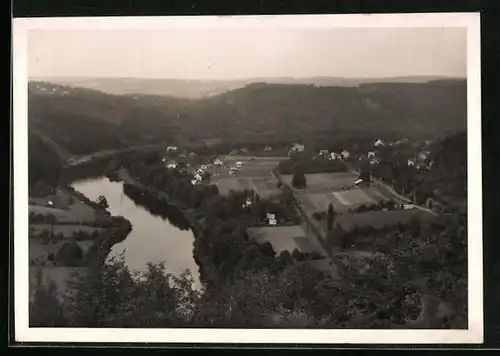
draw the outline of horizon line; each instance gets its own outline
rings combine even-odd
[[[467,79],[466,75],[462,76],[427,74],[420,75],[406,75],[384,76],[379,77],[375,76],[371,77],[361,77],[339,76],[329,76],[327,75],[323,76],[319,75],[313,76],[296,77],[292,76],[270,76],[252,77],[230,78],[225,79],[221,78],[186,78],[164,77],[144,77],[122,76],[112,76],[108,77],[104,76],[45,76],[28,76],[28,80],[35,79],[113,79],[124,79],[147,80],[167,80],[190,81],[240,81],[255,80],[278,79],[291,79],[295,80],[316,79],[335,79],[358,80],[396,79],[401,78],[430,78],[435,77],[435,78],[458,79]]]

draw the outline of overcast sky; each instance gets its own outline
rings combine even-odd
[[[125,77],[148,78],[216,79],[228,79],[270,77],[301,77],[324,76],[365,78],[428,75],[466,77],[466,30],[461,28],[372,28],[338,29],[251,29],[232,29],[136,30],[71,30],[33,30],[28,37],[29,77]]]

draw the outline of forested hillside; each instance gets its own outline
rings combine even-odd
[[[106,149],[124,147],[128,145],[162,141],[177,142],[192,142],[200,139],[219,137],[229,143],[290,141],[299,140],[325,140],[350,137],[407,137],[414,138],[443,136],[466,128],[466,82],[458,80],[443,80],[424,83],[401,83],[367,84],[356,87],[316,87],[311,85],[253,84],[213,97],[195,100],[143,95],[111,95],[86,89],[79,89],[43,83],[30,83],[29,98],[29,118],[31,127],[35,127],[71,153],[80,154]]]

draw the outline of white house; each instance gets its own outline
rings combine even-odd
[[[414,205],[412,204],[404,204],[403,207],[403,209],[408,210],[413,209],[414,207]]]
[[[271,151],[272,151],[272,147],[270,146],[265,146],[264,151],[268,152]]]
[[[202,176],[198,173],[194,175],[194,178],[197,179],[195,180],[199,182],[202,181]]]
[[[267,213],[266,216],[266,220],[267,220],[269,225],[272,226],[276,226],[277,224],[277,220],[274,214]]]
[[[301,152],[305,150],[305,145],[303,144],[298,143],[294,143],[291,148],[290,151],[291,152]]]
[[[242,205],[243,208],[248,207],[252,205],[252,202],[250,198],[247,198],[245,202]]]
[[[235,165],[238,169],[239,168],[242,166],[243,162],[239,161],[235,163]]]
[[[218,166],[222,166],[223,164],[223,162],[218,158],[217,157],[214,161],[214,165]]]
[[[248,153],[249,152],[247,148],[243,147],[239,150],[244,153]]]
[[[340,153],[343,159],[347,159],[350,155],[350,153],[348,151],[344,150]]]
[[[376,159],[372,159],[370,162],[371,165],[378,164],[379,162],[380,161]]]
[[[408,158],[407,166],[411,167],[415,166],[415,162],[413,160],[409,159]]]
[[[429,152],[425,151],[419,153],[419,158],[422,160],[426,160],[428,158]]]
[[[199,182],[195,179],[193,179],[192,181],[191,179],[191,184],[194,185],[198,183]]]
[[[369,152],[368,151],[367,156],[368,159],[376,157],[375,156],[375,152]]]
[[[176,152],[178,149],[178,147],[174,146],[168,146],[167,149],[168,152]]]
[[[177,167],[177,163],[173,162],[167,164],[167,168],[172,169],[178,168]]]
[[[207,169],[207,165],[201,165],[201,167],[199,167],[203,170],[206,170]]]
[[[339,154],[335,152],[331,152],[329,156],[330,160],[337,160],[342,158],[343,157]]]
[[[384,142],[381,140],[379,139],[375,141],[374,146],[375,147],[379,147],[384,146]]]

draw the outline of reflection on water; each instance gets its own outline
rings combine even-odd
[[[155,216],[142,207],[134,203],[128,196],[124,194],[122,182],[112,182],[106,177],[94,179],[90,179],[73,183],[75,189],[94,201],[101,195],[105,196],[109,205],[109,211],[113,215],[123,216],[131,222],[132,230],[124,241],[115,245],[110,253],[110,256],[117,256],[124,251],[125,260],[129,268],[136,271],[145,271],[148,262],[157,263],[164,262],[168,272],[178,275],[186,269],[190,270],[198,286],[198,267],[193,258],[193,233],[189,230],[181,230],[159,216]]]

